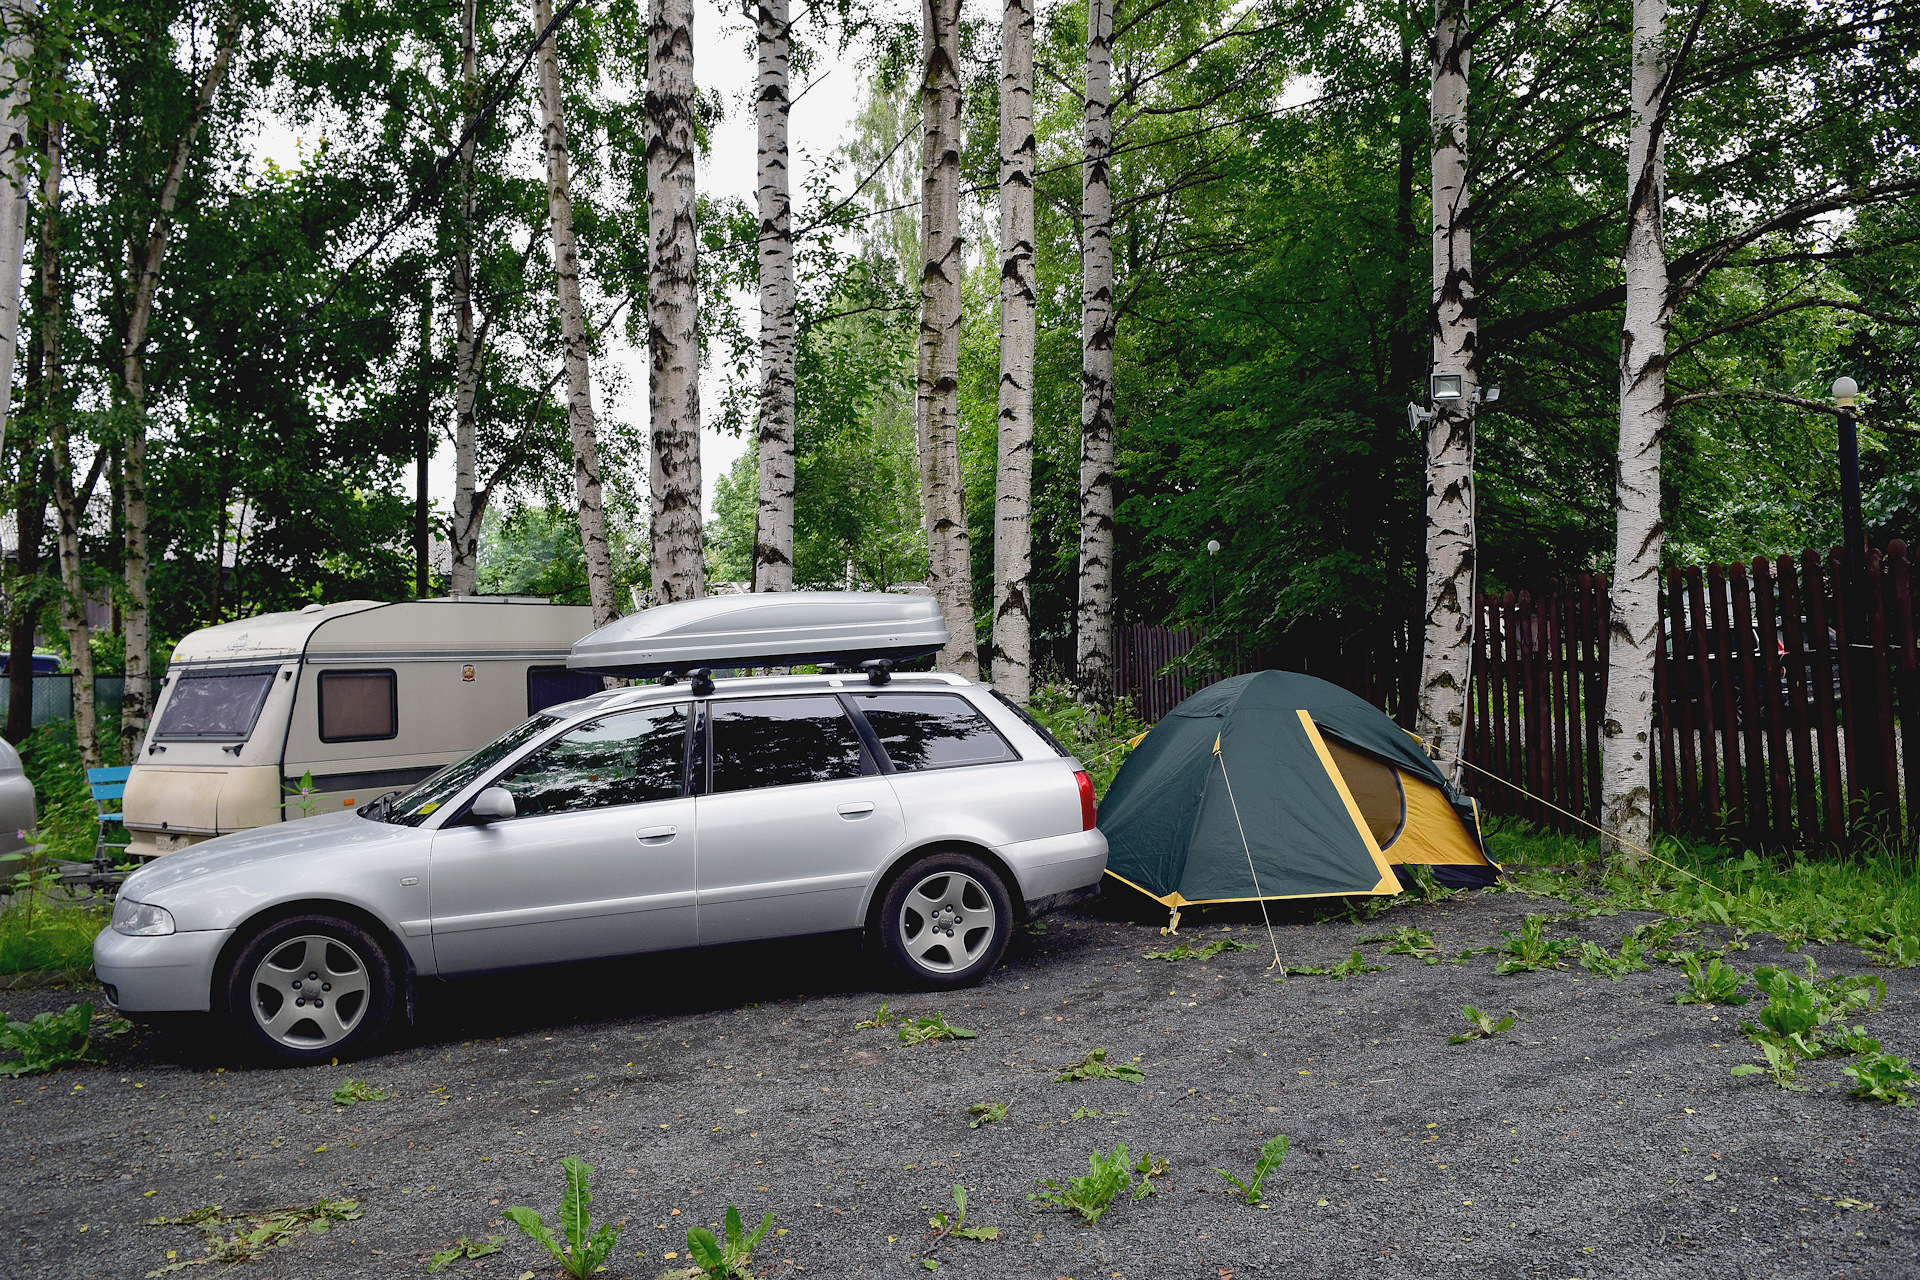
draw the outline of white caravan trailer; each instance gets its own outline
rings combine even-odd
[[[152,857],[225,833],[364,804],[382,792],[411,785],[507,731],[537,710],[600,690],[600,678],[566,668],[571,644],[593,629],[591,609],[532,598],[472,596],[395,602],[353,601],[255,617],[191,632],[175,649],[159,693],[149,731],[127,783],[123,807],[133,857]],[[299,795],[301,779],[312,774],[311,792]]]

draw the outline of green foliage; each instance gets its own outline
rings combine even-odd
[[[1095,1152],[1089,1157],[1089,1175],[1068,1178],[1064,1183],[1049,1179],[1041,1180],[1043,1191],[1029,1195],[1027,1199],[1066,1209],[1078,1215],[1086,1225],[1094,1225],[1118,1196],[1131,1190],[1133,1200],[1140,1200],[1155,1192],[1150,1180],[1165,1173],[1168,1164],[1144,1152],[1136,1162],[1124,1143],[1118,1143],[1111,1153]]]
[[[17,894],[9,896],[4,907],[0,907],[0,973],[25,973],[63,970],[83,975],[91,971],[93,940],[108,923],[111,913],[102,907],[40,900],[40,895]]]
[[[288,821],[298,817],[312,817],[320,811],[320,802],[316,799],[317,789],[313,773],[308,768],[297,782],[291,785],[282,784],[288,798],[280,805]]]
[[[283,1209],[226,1214],[220,1206],[208,1206],[178,1218],[156,1217],[145,1222],[149,1226],[195,1226],[204,1233],[207,1252],[203,1257],[174,1261],[147,1273],[148,1280],[191,1267],[217,1265],[227,1268],[261,1258],[268,1252],[307,1236],[324,1234],[337,1222],[350,1222],[364,1216],[359,1200],[343,1198]],[[228,1235],[227,1228],[236,1224],[239,1228]]]
[[[1382,954],[1403,954],[1438,962],[1439,949],[1431,931],[1401,925],[1393,934],[1363,940],[1384,943]]]
[[[1797,1067],[1795,1055],[1789,1050],[1777,1044],[1765,1041],[1756,1041],[1756,1045],[1763,1053],[1767,1065],[1763,1067],[1752,1064],[1738,1064],[1730,1070],[1735,1077],[1754,1074],[1766,1074],[1782,1088],[1806,1093],[1807,1087],[1796,1082]]]
[[[546,1226],[539,1213],[525,1206],[513,1206],[503,1210],[503,1215],[521,1229],[524,1234],[543,1245],[568,1274],[576,1280],[585,1280],[607,1259],[617,1240],[621,1228],[611,1224],[602,1224],[597,1231],[591,1230],[589,1178],[594,1170],[578,1157],[570,1155],[562,1159],[566,1184],[560,1216],[564,1243]]]
[[[1853,1096],[1887,1102],[1902,1107],[1915,1106],[1914,1092],[1908,1091],[1920,1085],[1920,1074],[1914,1071],[1907,1060],[1888,1053],[1873,1053],[1863,1057],[1856,1063],[1842,1068],[1842,1072],[1855,1082],[1849,1093]]]
[[[970,1227],[966,1225],[967,1199],[966,1189],[958,1183],[953,1186],[953,1197],[956,1208],[954,1213],[950,1215],[943,1211],[934,1214],[928,1222],[936,1238],[948,1236],[979,1241],[998,1239],[1000,1232],[998,1226]]]
[[[1724,968],[1720,957],[1710,957],[1703,966],[1701,955],[1689,953],[1682,958],[1688,981],[1687,986],[1676,993],[1671,1002],[1677,1004],[1696,1004],[1710,1005],[1723,1004],[1744,1005],[1748,997],[1738,994],[1747,977],[1730,968]]]
[[[1459,1044],[1482,1038],[1490,1038],[1511,1028],[1515,1022],[1518,1011],[1511,1011],[1496,1021],[1492,1015],[1485,1013],[1471,1004],[1462,1004],[1461,1014],[1469,1024],[1469,1030],[1449,1036],[1448,1044]]]
[[[909,1046],[931,1041],[977,1038],[977,1032],[953,1026],[947,1022],[943,1014],[936,1013],[915,1019],[906,1020],[896,1029],[899,1043]]]
[[[120,1035],[130,1028],[130,1022],[102,1014],[97,1025],[93,1004],[81,1001],[57,1013],[44,1011],[27,1022],[8,1020],[0,1030],[0,1049],[20,1054],[17,1059],[0,1063],[0,1075],[19,1077],[47,1073],[65,1066],[101,1061],[95,1042]]]
[[[1055,1077],[1055,1082],[1067,1082],[1094,1079],[1115,1079],[1138,1082],[1144,1079],[1143,1071],[1129,1063],[1108,1061],[1108,1048],[1097,1047],[1089,1050],[1081,1061],[1062,1066]]]
[[[1580,967],[1618,982],[1630,973],[1647,971],[1649,967],[1645,959],[1645,944],[1637,934],[1629,933],[1621,939],[1619,954],[1615,956],[1599,945],[1585,940],[1580,943]]]
[[[685,1273],[708,1280],[744,1280],[749,1276],[753,1250],[759,1245],[771,1227],[773,1213],[769,1210],[751,1234],[744,1231],[742,1217],[737,1207],[730,1204],[723,1218],[723,1238],[717,1237],[706,1227],[691,1227],[687,1234],[688,1251],[696,1265]]]
[[[890,1012],[890,1001],[883,1001],[873,1018],[855,1023],[855,1029],[877,1029],[887,1027],[890,1023],[904,1020],[901,1016]]]
[[[1753,979],[1768,1001],[1756,1014],[1758,1024],[1742,1022],[1741,1029],[1757,1043],[1773,1043],[1799,1057],[1812,1059],[1836,1050],[1847,1052],[1870,1052],[1880,1048],[1860,1027],[1848,1028],[1847,1018],[1872,1012],[1884,1000],[1887,990],[1884,980],[1874,976],[1838,977],[1821,981],[1814,961],[1808,956],[1804,976],[1783,968],[1759,967]]]
[[[476,587],[480,593],[545,597],[560,603],[589,604],[590,595],[576,509],[559,502],[540,506],[524,506],[506,513],[489,510],[482,526]],[[637,565],[620,522],[609,522],[609,552],[614,572],[616,598],[624,598],[628,585],[644,576],[645,564]]]
[[[431,1274],[443,1273],[456,1261],[477,1259],[500,1253],[504,1236],[490,1234],[477,1243],[462,1235],[451,1247],[437,1252],[430,1258],[426,1269]]]
[[[1288,1152],[1289,1141],[1286,1135],[1278,1134],[1266,1141],[1260,1150],[1255,1169],[1250,1181],[1245,1182],[1224,1169],[1216,1168],[1217,1172],[1228,1182],[1241,1191],[1247,1204],[1252,1205],[1260,1204],[1263,1184],[1270,1175],[1281,1167]]]
[[[1530,914],[1523,919],[1520,932],[1502,931],[1508,941],[1504,949],[1504,958],[1496,965],[1495,974],[1500,975],[1566,967],[1562,957],[1576,950],[1574,939],[1547,939],[1544,932],[1548,917],[1541,914]]]
[[[1103,797],[1138,737],[1150,729],[1124,698],[1105,713],[1078,700],[1070,687],[1063,685],[1044,685],[1034,690],[1026,709],[1085,767],[1093,782],[1096,798]]]
[[[390,1095],[373,1087],[365,1082],[355,1079],[349,1079],[346,1083],[332,1092],[331,1099],[337,1106],[346,1107],[363,1102],[386,1101]]]
[[[79,862],[92,860],[99,835],[98,811],[92,799],[72,720],[60,720],[36,727],[19,746],[25,772],[34,785],[38,822],[35,832],[36,857],[44,862]],[[100,734],[103,744],[118,741],[110,731]],[[20,869],[0,861],[0,869],[10,871]],[[115,843],[124,842],[124,833],[115,833]]]
[[[1169,963],[1197,959],[1204,962],[1224,953],[1253,949],[1252,945],[1235,939],[1217,939],[1195,948],[1186,940],[1168,950],[1146,952],[1143,958],[1161,960]]]
[[[978,1129],[984,1126],[1004,1119],[1008,1111],[1008,1104],[999,1102],[992,1103],[975,1103],[968,1108],[968,1114],[973,1117],[969,1122],[969,1129]]]
[[[1388,971],[1391,966],[1367,963],[1362,952],[1356,949],[1351,952],[1349,959],[1327,967],[1282,966],[1280,975],[1274,980],[1284,982],[1288,976],[1329,976],[1336,980],[1373,972]]]

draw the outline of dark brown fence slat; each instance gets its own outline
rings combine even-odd
[[[1686,570],[1686,608],[1685,627],[1691,660],[1687,698],[1699,735],[1697,750],[1700,767],[1703,830],[1719,824],[1723,810],[1713,707],[1714,700],[1710,653],[1711,637],[1707,627],[1701,571],[1697,567]],[[1676,618],[1676,633],[1682,628]]]
[[[1819,750],[1819,788],[1822,804],[1822,827],[1827,838],[1837,845],[1845,840],[1847,807],[1835,715],[1834,672],[1840,656],[1836,633],[1829,630],[1828,591],[1820,559],[1814,550],[1803,550],[1802,584],[1807,610],[1807,636],[1810,651],[1809,678],[1813,693],[1815,735]]]
[[[1745,828],[1744,782],[1741,775],[1738,730],[1737,678],[1734,657],[1737,642],[1726,610],[1727,588],[1723,568],[1718,565],[1708,565],[1706,575],[1708,608],[1703,616],[1707,627],[1707,642],[1711,651],[1709,698],[1709,717],[1719,741],[1727,824],[1736,829]]]
[[[1836,636],[1835,651],[1838,656],[1841,690],[1836,706],[1837,716],[1845,726],[1839,730],[1848,818],[1861,811],[1864,779],[1859,757],[1863,744],[1844,708],[1860,705],[1858,699],[1868,695],[1866,687],[1854,688],[1858,669],[1853,659],[1854,607],[1850,583],[1846,580],[1843,552],[1837,548],[1829,552],[1830,611],[1826,619]]]
[[[1757,685],[1765,666],[1759,664],[1757,650],[1763,642],[1754,622],[1745,567],[1736,563],[1727,567],[1727,579],[1732,605],[1732,639],[1737,648],[1737,659],[1729,663],[1738,679],[1738,706],[1742,722],[1743,776],[1746,829],[1753,840],[1771,844],[1770,819],[1761,728],[1762,703]]]
[[[1888,834],[1898,832],[1901,806],[1897,784],[1894,709],[1889,662],[1884,562],[1879,550],[1869,550],[1864,567],[1866,578],[1863,600],[1869,615],[1869,630],[1865,639],[1869,645],[1874,683],[1874,700],[1871,707],[1873,760],[1866,782],[1875,794],[1875,809],[1884,817]],[[1861,717],[1863,736],[1866,717]]]
[[[1753,598],[1756,610],[1760,649],[1760,683],[1756,690],[1761,711],[1760,731],[1764,734],[1767,765],[1767,787],[1771,797],[1771,835],[1773,842],[1784,844],[1792,842],[1793,828],[1787,730],[1789,710],[1786,698],[1782,644],[1783,630],[1778,619],[1771,562],[1764,557],[1755,557],[1753,564]]]
[[[1678,829],[1690,831],[1699,829],[1702,800],[1700,774],[1697,768],[1697,742],[1694,732],[1694,700],[1689,694],[1697,679],[1689,646],[1691,636],[1686,624],[1685,582],[1680,570],[1672,569],[1667,573],[1669,608],[1665,641],[1671,647],[1672,659],[1669,669],[1667,710],[1678,732],[1680,780],[1683,808]]]
[[[1894,650],[1893,674],[1899,720],[1905,799],[1906,833],[1909,840],[1920,834],[1920,664],[1916,660],[1915,627],[1910,558],[1904,542],[1895,539],[1889,546],[1890,579],[1889,586],[1890,641]]]
[[[1676,746],[1678,723],[1672,691],[1674,662],[1671,644],[1655,641],[1653,731],[1656,737],[1659,780],[1658,793],[1663,812],[1663,828],[1668,831],[1680,830],[1682,824]],[[1664,603],[1670,592],[1662,591],[1660,611],[1665,612]],[[1607,632],[1601,632],[1604,644]]]
[[[1824,829],[1824,808],[1820,799],[1818,756],[1815,747],[1817,714],[1810,671],[1811,629],[1804,620],[1806,606],[1800,602],[1812,593],[1801,591],[1802,564],[1792,556],[1782,555],[1777,563],[1782,618],[1786,625],[1789,718],[1793,736],[1793,773],[1799,805],[1801,838],[1809,846],[1819,843]]]

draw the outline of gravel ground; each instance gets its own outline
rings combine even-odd
[[[112,1044],[110,1065],[3,1083],[0,1272],[10,1277],[137,1277],[206,1249],[195,1227],[142,1225],[217,1203],[232,1212],[357,1197],[364,1216],[265,1253],[243,1275],[305,1277],[423,1275],[427,1256],[461,1236],[505,1235],[503,1252],[450,1272],[550,1276],[543,1254],[499,1216],[507,1204],[558,1210],[563,1155],[580,1154],[596,1167],[594,1210],[626,1224],[607,1276],[648,1280],[685,1261],[685,1225],[716,1222],[729,1202],[777,1226],[754,1260],[757,1275],[910,1276],[930,1249],[943,1274],[977,1277],[1317,1277],[1912,1276],[1920,1273],[1915,1112],[1846,1098],[1836,1060],[1803,1066],[1810,1094],[1728,1074],[1750,1055],[1733,1010],[1666,1003],[1681,976],[1664,965],[1615,983],[1577,969],[1496,977],[1492,955],[1439,967],[1392,955],[1386,972],[1272,982],[1259,926],[1228,926],[1263,949],[1174,965],[1142,958],[1167,944],[1151,924],[1069,913],[1018,939],[1001,970],[982,988],[942,997],[884,992],[847,944],[820,942],[491,980],[427,993],[420,1030],[382,1057],[311,1070],[229,1069],[205,1028],[143,1029]],[[1386,925],[1425,926],[1453,951],[1490,942],[1543,902],[1516,894],[1481,894],[1460,902],[1396,910],[1372,924],[1282,922],[1278,949],[1290,964],[1328,964]],[[1119,1202],[1093,1228],[1026,1200],[1037,1177],[1085,1172],[1089,1152],[1121,1141],[1171,1162],[1153,1198]],[[1894,989],[1867,1025],[1892,1051],[1920,1058],[1920,974],[1875,969]],[[885,997],[910,1015],[940,1010],[978,1039],[901,1048],[890,1031],[854,1029]],[[1215,1165],[1246,1175],[1264,1138],[1288,1133],[1293,1151],[1257,1209],[1224,1193]],[[998,1241],[928,1241],[925,1223],[959,1181],[970,1189],[970,1222],[1001,1227]],[[1145,1081],[1056,1084],[1050,1069],[1100,1045],[1139,1065]],[[1499,1038],[1450,1047],[1463,1000],[1520,1016]],[[12,1017],[63,1006],[75,992],[0,993]],[[393,1097],[338,1109],[329,1094],[354,1077]],[[1582,936],[1608,943],[1645,915],[1580,921]],[[1823,970],[1871,971],[1850,949],[1813,948]],[[970,1131],[967,1106],[1006,1101],[1006,1120]],[[1732,958],[1744,972],[1785,955],[1762,941]],[[1219,922],[1189,920],[1184,934],[1211,940]]]

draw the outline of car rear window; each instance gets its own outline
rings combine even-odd
[[[249,736],[277,673],[277,667],[236,671],[182,672],[173,677],[171,693],[156,730],[156,737],[164,739],[221,739],[244,740]]]
[[[718,702],[710,704],[711,775],[710,790],[714,793],[827,781],[860,776],[865,770],[860,737],[844,706],[831,695]]]
[[[854,700],[896,770],[905,772],[1008,761],[1019,757],[982,714],[961,696],[949,694],[855,694]]]
[[[994,697],[1017,716],[1050,747],[1061,757],[1071,757],[1072,753],[1059,741],[1047,727],[1024,708],[1000,691],[996,689],[991,691]]]

